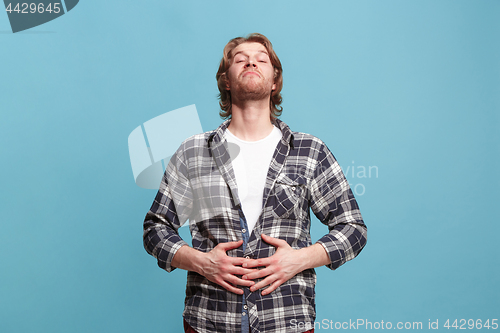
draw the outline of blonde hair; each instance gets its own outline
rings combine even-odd
[[[226,76],[233,56],[232,52],[239,44],[255,42],[262,44],[267,50],[272,65],[273,65],[275,73],[274,83],[276,84],[276,89],[272,91],[270,101],[271,117],[276,118],[280,116],[282,112],[282,108],[280,105],[282,101],[281,91],[283,86],[282,69],[280,60],[274,51],[271,43],[268,38],[261,34],[257,33],[253,33],[245,37],[239,37],[231,39],[224,48],[223,54],[216,77],[219,91],[219,103],[221,110],[219,113],[222,118],[227,118],[231,117],[232,111],[232,104],[230,91],[226,90]]]

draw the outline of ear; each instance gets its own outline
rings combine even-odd
[[[272,91],[274,91],[276,88],[276,79],[278,75],[278,71],[275,67],[274,72],[274,82],[272,87]]]

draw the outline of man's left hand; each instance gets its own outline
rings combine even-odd
[[[242,278],[248,280],[252,280],[265,277],[266,278],[252,286],[250,289],[253,292],[270,284],[268,288],[262,291],[262,295],[266,295],[272,292],[282,284],[303,270],[307,269],[307,259],[304,255],[304,249],[298,250],[293,249],[285,240],[275,238],[262,234],[262,240],[271,245],[276,246],[276,252],[271,256],[267,258],[257,259],[254,260],[250,259],[242,265],[245,268],[266,267],[257,271],[243,275]]]

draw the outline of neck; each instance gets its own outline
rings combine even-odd
[[[241,139],[247,141],[257,141],[266,137],[271,133],[273,126],[271,122],[270,113],[269,100],[253,101],[237,102],[232,104],[232,110],[231,121],[228,127],[232,134]]]

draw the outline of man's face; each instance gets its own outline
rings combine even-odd
[[[261,43],[249,42],[238,45],[234,50],[233,48],[231,64],[227,72],[227,82],[226,89],[230,91],[234,102],[235,99],[242,101],[245,100],[260,100],[269,98],[271,93],[276,87],[274,80],[275,72],[266,49]]]

